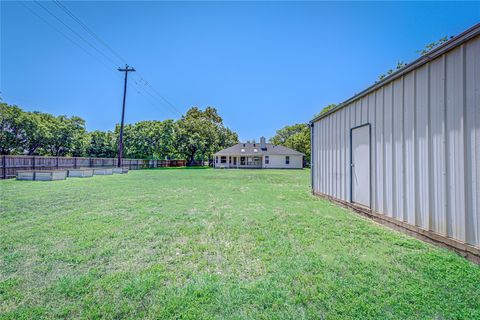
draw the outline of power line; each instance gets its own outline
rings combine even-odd
[[[182,114],[171,102],[162,95],[138,72],[140,79],[140,84],[135,81],[135,86],[161,104],[167,104],[170,108],[173,111],[181,116]],[[63,11],[95,39],[99,42],[121,61],[125,61],[125,59],[103,40],[99,36],[77,17],[66,7],[58,1],[54,1],[57,5]],[[82,36],[56,15],[38,1],[33,1],[50,15],[58,21],[75,35],[114,65],[118,65],[114,61],[96,46]],[[22,2],[19,2],[25,7],[44,22],[61,34],[85,52],[102,63],[102,65],[108,69],[113,71],[110,67],[105,64],[104,61],[95,56],[53,25]],[[149,101],[146,96],[141,93],[140,91],[136,90],[137,94],[142,95],[152,106],[156,106]],[[147,88],[147,87],[156,94],[154,96]]]
[[[48,21],[23,2],[19,2],[22,6],[26,8],[27,10],[38,18],[62,36],[86,53],[86,54],[100,62],[105,69],[112,72],[120,78],[121,76],[115,72],[112,68],[103,61],[82,46],[76,41],[74,40],[62,31]],[[152,106],[160,110],[164,113],[166,111],[158,107],[158,102],[156,104],[149,99],[143,92],[147,93],[156,100],[154,96],[153,96],[142,87],[140,87],[137,83],[136,88],[132,87],[130,83],[128,83],[128,87],[141,96]]]
[[[61,19],[59,18],[47,8],[44,6],[38,1],[34,1],[34,2],[53,17],[63,25],[67,28],[78,37],[99,53],[104,57],[115,65],[118,66],[116,62],[106,55],[95,46],[93,45],[78,33]]]
[[[138,95],[142,96],[149,104],[159,110],[165,115],[167,115],[166,111],[164,108],[160,108],[158,107],[158,103],[154,98],[153,103],[149,98],[148,96],[143,94],[142,92],[146,92],[145,90],[141,91],[139,91],[143,89],[139,87],[138,84],[134,87],[130,84],[132,83],[128,83],[127,85],[130,89],[135,91]]]
[[[72,12],[58,0],[55,0],[55,2],[59,8],[63,10],[66,13],[82,27],[86,31],[106,48],[121,61],[126,64],[126,60],[119,54],[99,36],[80,19]],[[143,81],[153,92],[157,94],[158,97],[169,106],[172,110],[180,115],[182,115],[178,108],[177,108],[167,99],[162,95],[147,81],[145,79],[141,73],[137,71],[141,81]]]
[[[21,1],[17,3],[19,3],[23,6],[34,15],[45,23],[68,40],[87,54],[101,63],[107,70],[112,71],[112,70],[110,66],[106,65],[104,61],[99,59],[90,52],[87,50],[77,42],[68,36],[63,32],[40,15],[28,6],[23,2]]]
[[[92,30],[76,16],[65,6],[59,1],[57,0],[55,2],[55,4],[62,10],[74,20],[86,31],[99,42],[106,48],[123,63],[127,64],[126,63],[126,60],[121,56],[110,46],[103,40]]]
[[[144,78],[139,72],[140,80],[147,86],[170,107],[173,111],[177,113],[181,116],[182,115],[181,111],[177,108],[168,100],[162,95],[147,81]]]
[[[138,90],[142,90],[141,91],[137,91],[138,94],[143,95],[141,92],[145,93],[144,97],[147,98],[147,95],[153,99],[153,101],[157,102],[157,104],[159,104],[164,105],[165,103],[159,99],[159,97],[153,94],[141,83],[142,81],[144,82],[146,81],[142,78],[140,78],[139,81],[134,80],[134,84]],[[151,103],[150,100],[146,99],[152,106],[157,107],[157,105]],[[173,111],[169,109],[168,109],[166,110]],[[164,111],[163,108],[162,111]],[[140,84],[139,82],[140,80]]]
[[[112,72],[117,76],[120,77],[114,70],[101,59],[96,56],[86,49],[76,41],[48,21],[23,2],[18,2],[23,6],[30,12],[54,30],[83,51],[88,55],[100,62],[105,69]],[[163,108],[158,108],[158,103],[163,103],[160,101],[143,87],[142,87],[136,83],[136,89],[132,87],[130,83],[127,85],[139,95],[143,97],[149,104],[161,111],[164,112]],[[145,93],[146,93],[155,100],[157,100],[157,104],[151,101]]]

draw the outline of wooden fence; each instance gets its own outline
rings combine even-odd
[[[43,170],[67,169],[85,167],[117,167],[117,158],[97,158],[75,157],[61,157],[25,156],[18,156],[4,155],[0,157],[0,179],[6,179],[16,177],[16,170],[32,170],[36,169]],[[156,160],[134,159],[122,159],[122,166],[127,167],[131,170],[140,169],[164,167],[181,167],[186,165],[186,160]]]

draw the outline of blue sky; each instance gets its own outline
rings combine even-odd
[[[276,130],[288,124],[307,122],[327,104],[341,102],[372,84],[380,74],[395,66],[398,61],[411,61],[418,56],[417,49],[446,35],[455,35],[480,21],[480,3],[369,2],[73,2],[63,2],[64,6],[88,26],[130,64],[135,67],[153,88],[182,112],[193,106],[216,106],[228,127],[239,133],[241,140],[257,139],[261,136],[271,137]],[[36,110],[57,114],[77,115],[85,119],[89,130],[110,129],[119,121],[124,81],[116,68],[122,62],[91,37],[53,2],[41,2],[46,8],[107,56],[108,60],[74,34],[35,3],[1,2],[1,78],[0,88],[4,102],[18,105],[27,110]],[[154,92],[139,81],[139,74],[134,74],[128,91],[126,121],[177,119],[179,115]],[[60,34],[57,30],[74,40],[83,50]],[[39,16],[48,21],[55,29],[41,20]]]

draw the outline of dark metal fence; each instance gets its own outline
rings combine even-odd
[[[186,166],[192,167],[201,166],[209,166],[209,161],[187,161],[186,164]]]
[[[94,158],[78,157],[22,156],[2,155],[4,156],[0,156],[0,179],[6,179],[16,177],[16,170],[32,170],[36,169],[41,170],[46,170],[67,169],[85,167],[116,167],[117,162],[117,158]],[[122,166],[127,167],[131,170],[164,167],[179,167],[186,166],[186,160],[157,160],[135,159],[122,159]]]

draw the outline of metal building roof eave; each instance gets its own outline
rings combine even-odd
[[[480,35],[480,22],[434,49],[427,54],[423,55],[399,70],[393,73],[382,80],[376,83],[345,101],[329,111],[314,118],[309,123],[311,124],[323,118],[328,116],[345,107],[354,101],[365,96],[388,83],[393,81],[411,71],[416,69],[443,54],[457,47],[476,36]]]

